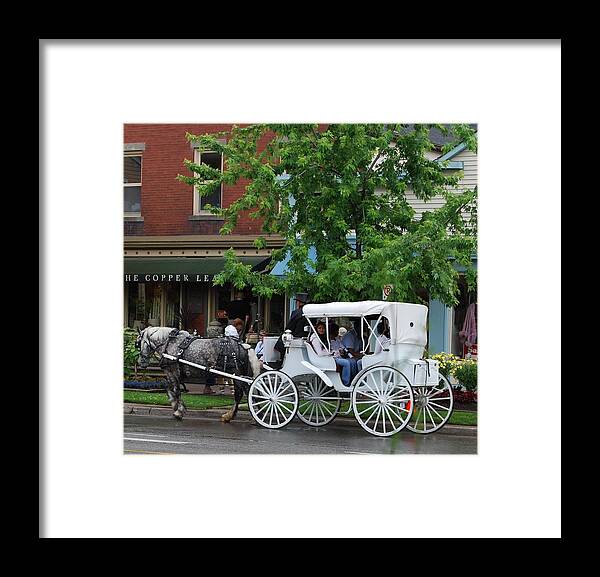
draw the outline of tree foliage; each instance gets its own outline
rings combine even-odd
[[[257,294],[270,297],[273,293],[308,291],[315,302],[380,299],[383,285],[393,284],[392,300],[418,302],[423,291],[449,305],[455,304],[458,292],[456,264],[465,268],[470,284],[476,279],[470,260],[476,249],[476,190],[459,192],[456,187],[462,174],[447,169],[426,154],[435,148],[430,139],[430,128],[437,128],[455,138],[444,150],[461,141],[476,149],[476,133],[466,125],[340,124],[261,124],[242,127],[235,126],[227,133],[187,135],[201,150],[222,152],[226,165],[222,173],[206,165],[185,161],[193,176],[178,175],[180,180],[196,186],[201,195],[207,196],[221,185],[245,184],[244,194],[227,207],[210,209],[226,219],[220,233],[227,234],[233,231],[242,212],[247,211],[251,218],[261,218],[264,235],[280,235],[286,241],[282,249],[274,251],[271,267],[288,257],[288,273],[284,279],[256,272],[236,259],[233,250],[228,251],[224,271],[214,279],[216,284],[230,282],[239,287],[250,285]],[[428,201],[438,195],[445,199],[445,205],[418,218],[407,199],[408,191],[421,201]],[[255,241],[258,248],[264,247],[264,236]],[[315,248],[316,258],[310,259],[311,247]]]

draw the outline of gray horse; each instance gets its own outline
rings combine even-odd
[[[147,327],[137,336],[136,345],[140,352],[139,364],[142,369],[148,367],[151,357],[156,353],[160,359],[160,365],[165,374],[167,382],[167,392],[173,411],[173,415],[178,421],[182,419],[186,409],[181,399],[181,391],[183,376],[198,376],[205,371],[162,357],[165,353],[187,361],[241,376],[256,377],[261,372],[260,364],[253,349],[248,345],[240,343],[235,339],[229,337],[219,338],[199,338],[194,340],[181,352],[181,347],[185,345],[187,338],[192,336],[186,331],[177,331],[169,327]],[[230,422],[237,413],[240,402],[249,387],[242,381],[234,380],[234,407],[221,417],[223,422]]]

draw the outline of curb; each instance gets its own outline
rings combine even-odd
[[[163,406],[131,403],[124,403],[124,415],[132,414],[142,416],[155,415],[172,416],[172,408]],[[475,437],[477,436],[477,426],[470,426],[454,425],[448,424],[443,427],[438,434]],[[224,407],[217,409],[188,409],[186,413],[186,418],[206,418],[219,419],[227,411],[228,407]],[[333,426],[359,426],[353,417],[348,417],[338,416],[333,422]],[[251,423],[255,423],[248,410],[239,410],[235,420]]]

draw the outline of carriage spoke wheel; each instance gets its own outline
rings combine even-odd
[[[421,434],[428,434],[436,431],[446,424],[452,414],[453,406],[453,396],[452,387],[444,376],[440,374],[438,385],[422,386],[414,386],[413,391],[415,404],[413,413],[407,427],[410,431]]]
[[[298,411],[298,418],[305,424],[315,427],[323,426],[331,422],[337,415],[341,406],[341,400],[338,393],[333,388],[328,386],[317,376],[314,376],[308,380],[298,383],[300,399]]]
[[[259,375],[251,384],[248,395],[248,402],[250,411],[254,419],[265,428],[277,429],[286,426],[294,417],[298,409],[298,390],[290,377],[280,371],[268,371]]]
[[[409,422],[413,408],[413,393],[409,381],[401,372],[393,367],[372,367],[358,377],[352,391],[352,405],[355,417],[363,429],[374,435],[385,437],[393,435],[403,429]]]

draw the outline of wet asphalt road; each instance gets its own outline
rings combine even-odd
[[[170,416],[158,416],[127,414],[124,418],[124,454],[393,454],[477,454],[477,437],[440,433],[423,436],[402,430],[394,439],[376,437],[366,432],[356,423],[347,424],[334,422],[322,428],[309,427],[296,420],[283,429],[271,430],[252,424],[248,418],[237,419],[228,425],[213,417],[197,417],[176,421]]]

